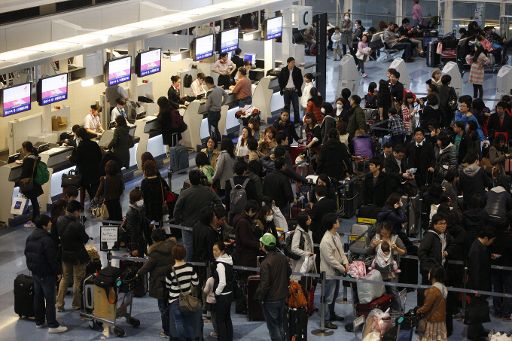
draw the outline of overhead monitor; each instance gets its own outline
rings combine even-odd
[[[6,88],[2,90],[2,106],[3,112],[2,116],[7,116],[22,112],[27,111],[31,109],[31,83],[23,83],[25,84],[17,85],[12,87]]]
[[[161,71],[161,49],[153,49],[148,51],[139,53],[136,58],[136,64],[135,62],[136,72],[138,77],[142,77],[157,73]]]
[[[272,18],[266,19],[265,24],[265,28],[264,32],[265,36],[265,40],[269,40],[277,38],[279,38],[282,36],[283,22],[283,18],[281,17],[276,17]]]
[[[111,60],[106,63],[106,69],[107,85],[111,86],[126,82],[131,80],[131,66],[132,56],[127,56],[116,59]]]
[[[225,52],[229,52],[234,50],[238,48],[239,44],[239,29],[237,28],[232,28],[234,29],[226,30],[221,32],[221,42],[220,51],[221,53]]]
[[[194,40],[194,55],[193,57],[194,61],[197,61],[208,58],[213,56],[214,48],[214,34],[209,34],[209,35],[198,37]]]
[[[56,102],[62,101],[68,98],[68,73],[64,73],[53,76],[40,79],[37,84],[37,98],[39,105],[47,105]]]
[[[250,62],[252,66],[255,66],[256,62],[256,55],[254,54],[249,54],[245,53],[243,58],[244,62],[244,63],[248,61]]]

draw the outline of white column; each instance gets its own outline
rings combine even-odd
[[[404,16],[403,9],[403,4],[402,0],[395,0],[396,8],[396,22],[400,27],[401,23],[401,22]]]
[[[46,105],[41,109],[43,109],[42,122],[42,134],[46,134],[51,133],[52,129],[51,128],[51,105]],[[45,64],[41,65],[41,77],[45,77],[50,76],[54,74],[54,71],[52,63],[48,63],[50,64]],[[66,65],[66,69],[67,67],[67,60],[65,61]]]
[[[446,34],[452,32],[453,28],[453,0],[445,0],[444,3],[444,14],[442,20],[443,18],[443,33]]]
[[[282,41],[281,45],[282,55],[282,60],[284,64],[285,60],[293,54],[293,45],[292,26],[293,20],[292,16],[296,15],[297,11],[293,9],[289,10],[283,12],[283,24]],[[298,18],[294,18],[297,23]]]
[[[274,68],[274,63],[273,44],[273,40],[265,40],[264,43],[264,65],[265,75],[269,69],[270,70]],[[269,19],[267,18],[273,17],[273,11],[266,8],[265,13],[265,19]],[[263,26],[260,26],[261,29],[263,29]]]
[[[143,41],[141,40],[139,41],[132,42],[128,44],[128,54],[132,57],[133,62],[139,50],[143,49]],[[131,80],[129,83],[129,90],[130,96],[132,100],[136,100],[137,98],[137,81],[138,79],[135,74],[132,74]]]

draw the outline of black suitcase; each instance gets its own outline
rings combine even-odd
[[[185,171],[189,168],[189,157],[187,147],[179,145],[170,148],[170,168],[171,172],[175,173]]]
[[[34,317],[34,311],[33,307],[34,297],[34,286],[33,279],[31,276],[20,274],[14,279],[14,309],[15,313],[19,315],[20,318],[24,317],[28,318],[30,317]]]
[[[265,319],[263,314],[261,302],[255,298],[256,291],[260,283],[260,276],[258,275],[248,276],[247,283],[247,313],[249,321],[264,321]]]
[[[137,279],[135,279],[137,271],[141,268],[144,263],[143,262],[139,262],[124,260],[120,260],[120,268],[122,272],[122,277],[124,281],[128,281],[135,280],[132,287],[131,287],[134,297],[144,297],[148,289],[148,279],[147,274]]]
[[[352,218],[356,214],[356,210],[359,208],[361,200],[359,196],[363,193],[362,189],[362,182],[358,179],[351,179],[349,180],[345,180],[339,185],[338,190],[339,209],[340,209],[342,218]]]
[[[288,308],[288,340],[303,341],[307,340],[308,311],[304,308]]]
[[[439,65],[440,63],[440,55],[437,54],[437,46],[439,42],[438,40],[432,40],[428,45],[428,49],[426,59],[426,63],[428,67],[435,67]]]

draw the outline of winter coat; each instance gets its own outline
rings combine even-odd
[[[59,266],[57,260],[57,248],[50,234],[42,228],[35,228],[26,240],[24,255],[25,253],[27,267],[33,274],[41,277],[52,276],[56,276],[59,270]]]
[[[34,164],[41,159],[36,155],[30,154],[23,158],[22,169],[20,179],[26,178],[30,178],[34,179],[36,175],[37,169],[37,164]],[[28,198],[38,197],[43,194],[43,190],[41,185],[33,181],[33,190],[22,193]]]
[[[205,225],[199,221],[194,225],[192,235],[193,233],[193,250],[192,261],[197,262],[204,262],[206,263],[214,261],[214,257],[212,252],[212,248],[215,243],[224,241],[223,236],[222,229],[216,230],[211,226]]]
[[[221,151],[218,158],[217,157],[217,162],[214,175],[212,179],[212,183],[214,183],[218,180],[220,183],[220,188],[224,191],[226,181],[231,178],[234,174],[233,168],[236,162],[236,158],[230,156],[230,154],[226,151]]]
[[[235,251],[233,255],[234,264],[236,265],[252,267],[256,267],[257,263],[257,256],[259,255],[260,245],[259,237],[261,237],[261,233],[256,227],[250,219],[244,212],[243,214],[236,216],[233,221],[235,232],[235,240],[237,241]]]
[[[260,284],[257,290],[256,295],[257,298],[262,301],[272,301],[283,300],[287,298],[289,293],[288,289],[290,274],[291,276],[291,269],[286,256],[279,252],[270,251],[260,265]]]
[[[446,300],[448,291],[444,285],[440,283],[436,283],[424,292],[425,298],[423,305],[417,310],[418,313],[428,317],[427,320],[429,322],[433,322],[438,323],[445,322],[446,316]]]
[[[428,274],[431,269],[437,266],[442,266],[444,262],[442,252],[442,243],[441,238],[439,234],[432,230],[428,230],[425,234],[418,249],[418,255],[420,262],[420,270],[422,274]],[[446,244],[445,251],[447,251],[447,248],[450,243],[450,236],[447,234],[445,234]]]
[[[311,231],[306,232],[301,226],[297,225],[297,226],[292,237],[291,247],[291,251],[296,254],[300,255],[300,259],[296,260],[291,259],[292,272],[300,272],[302,264],[307,256],[309,256],[309,253],[314,253],[312,234]],[[303,245],[301,246],[301,240]]]
[[[317,166],[317,173],[320,174],[324,173],[325,174],[332,178],[341,180],[345,178],[348,173],[352,173],[352,166],[351,159],[346,146],[341,143],[338,139],[329,139],[321,148]]]
[[[174,212],[174,216],[175,220],[178,224],[182,224],[186,226],[194,226],[198,219],[198,212],[204,207],[212,205],[220,205],[221,203],[219,198],[210,188],[200,184],[201,185],[194,185],[182,191],[175,205]]]
[[[462,192],[463,196],[464,205],[467,206],[470,201],[472,200],[475,195],[479,195],[484,196],[486,195],[485,189],[492,187],[492,182],[486,173],[484,169],[477,165],[472,164],[465,167],[460,174],[459,181],[459,185]]]
[[[137,250],[141,253],[145,252],[147,242],[144,236],[144,232],[147,228],[148,223],[145,216],[143,208],[140,208],[133,205],[130,205],[128,210],[126,214],[126,228],[128,236],[127,237],[127,246],[128,250]]]
[[[69,264],[86,264],[90,261],[89,256],[85,248],[85,245],[90,239],[88,235],[85,231],[85,227],[74,217],[66,215],[59,218],[57,224],[58,231],[62,247],[62,262]]]
[[[148,253],[148,261],[138,270],[138,275],[141,276],[147,273],[150,273],[149,282],[149,295],[154,298],[160,299],[167,298],[167,293],[165,285],[165,278],[169,271],[174,264],[174,260],[172,256],[172,250],[176,244],[176,243],[172,238],[152,244],[149,248]]]
[[[263,194],[269,197],[275,201],[276,205],[281,208],[286,206],[293,201],[294,197],[290,181],[288,177],[280,170],[274,170],[274,171],[266,175],[264,179],[263,186]]]
[[[84,140],[79,143],[77,148],[74,151],[72,155],[72,160],[76,161],[76,166],[78,171],[82,176],[82,185],[98,184],[101,172],[100,170],[102,159],[102,153],[100,148],[98,144],[90,140]]]
[[[115,129],[112,141],[109,143],[108,148],[113,150],[114,154],[119,161],[120,162],[119,166],[128,169],[130,161],[130,148],[134,146],[134,141],[133,137],[129,134],[129,127],[125,126],[120,126]]]

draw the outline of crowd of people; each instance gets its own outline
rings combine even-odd
[[[74,127],[73,160],[81,177],[78,188],[71,186],[64,189],[65,197],[52,204],[51,215],[40,215],[37,200],[43,189],[36,183],[25,195],[32,201],[34,230],[26,244],[27,265],[34,277],[36,327],[43,327],[46,322],[51,334],[67,330],[57,322],[55,310],[62,311],[69,280],[73,277],[73,311],[81,308],[81,288],[89,258],[85,245],[90,241],[81,218],[87,192],[90,200],[103,203],[110,220],[125,221],[125,244],[131,256],[148,258],[138,272],[139,278],[149,273],[149,296],[156,298],[162,322],[161,336],[176,340],[194,340],[203,337],[203,312],[210,311],[214,338],[233,341],[232,303],[237,314],[252,314],[248,300],[259,301],[272,340],[284,340],[287,332],[286,306],[290,279],[299,282],[306,296],[319,284],[291,272],[300,272],[307,261],[307,272],[325,272],[325,328],[336,329],[344,317],[337,315],[335,306],[342,284],[335,276],[347,275],[353,255],[346,255],[343,237],[338,233],[342,215],[349,216],[347,202],[374,217],[378,228],[370,243],[371,268],[379,270],[385,282],[399,282],[418,269],[402,268],[399,256],[418,255],[422,283],[433,287],[418,291],[418,312],[427,323],[420,340],[446,340],[453,331],[452,317],[463,314],[461,296],[446,290],[447,286],[511,293],[511,272],[491,269],[491,265],[512,266],[510,223],[512,218],[511,161],[507,143],[512,137],[512,96],[503,96],[494,108],[487,108],[479,93],[458,96],[450,85],[451,77],[435,70],[427,83],[428,95],[421,98],[402,85],[399,72],[389,68],[386,79],[370,84],[364,98],[344,88],[333,106],[317,91],[312,74],[303,75],[291,56],[277,78],[286,105],[272,124],[260,127],[260,121],[248,120],[237,142],[219,133],[220,108],[225,98],[224,89],[231,87],[242,107],[251,103],[250,91],[246,92],[246,71],[222,55],[214,70],[220,74],[218,87],[209,76],[199,75],[195,90],[206,97],[210,135],[203,149],[195,155],[197,169],[191,169],[180,193],[173,193],[150,152],[142,154],[143,180],[129,192],[129,209],[124,213],[120,202],[125,189],[121,168],[127,166],[126,152],[133,141],[127,140],[126,118],[121,111],[114,119],[118,128],[107,154],[90,137],[100,108],[92,106],[87,128]],[[164,144],[177,145],[170,136],[179,133],[171,123],[183,99],[179,97],[180,77],[174,76],[167,96],[157,100]],[[203,309],[186,315],[179,306],[180,297],[198,287]],[[23,144],[23,178],[33,177],[38,153],[29,141]],[[492,297],[493,313],[498,318],[511,321],[512,305],[510,298]],[[336,57],[352,49],[346,25],[332,36]],[[487,319],[468,320],[468,339],[480,341],[486,332],[482,325]],[[188,228],[179,237],[166,235],[162,228],[166,215],[174,223]],[[482,309],[487,304],[486,295],[471,295],[470,309]],[[249,290],[254,273],[238,267],[259,268],[258,290]],[[392,310],[401,310],[395,285],[385,288],[393,297]],[[403,46],[408,59],[415,44],[397,41],[395,47]],[[363,199],[357,202],[344,189],[353,186]],[[419,216],[420,228],[412,231],[411,216]],[[467,274],[451,261],[462,261],[468,268]],[[416,209],[410,202],[422,199],[421,209]],[[370,121],[384,128],[373,131]],[[310,303],[311,312],[323,302]],[[237,70],[237,83],[232,85],[233,72]],[[314,184],[305,176],[317,174]],[[56,274],[62,274],[57,293]],[[399,29],[390,24],[390,33]]]

